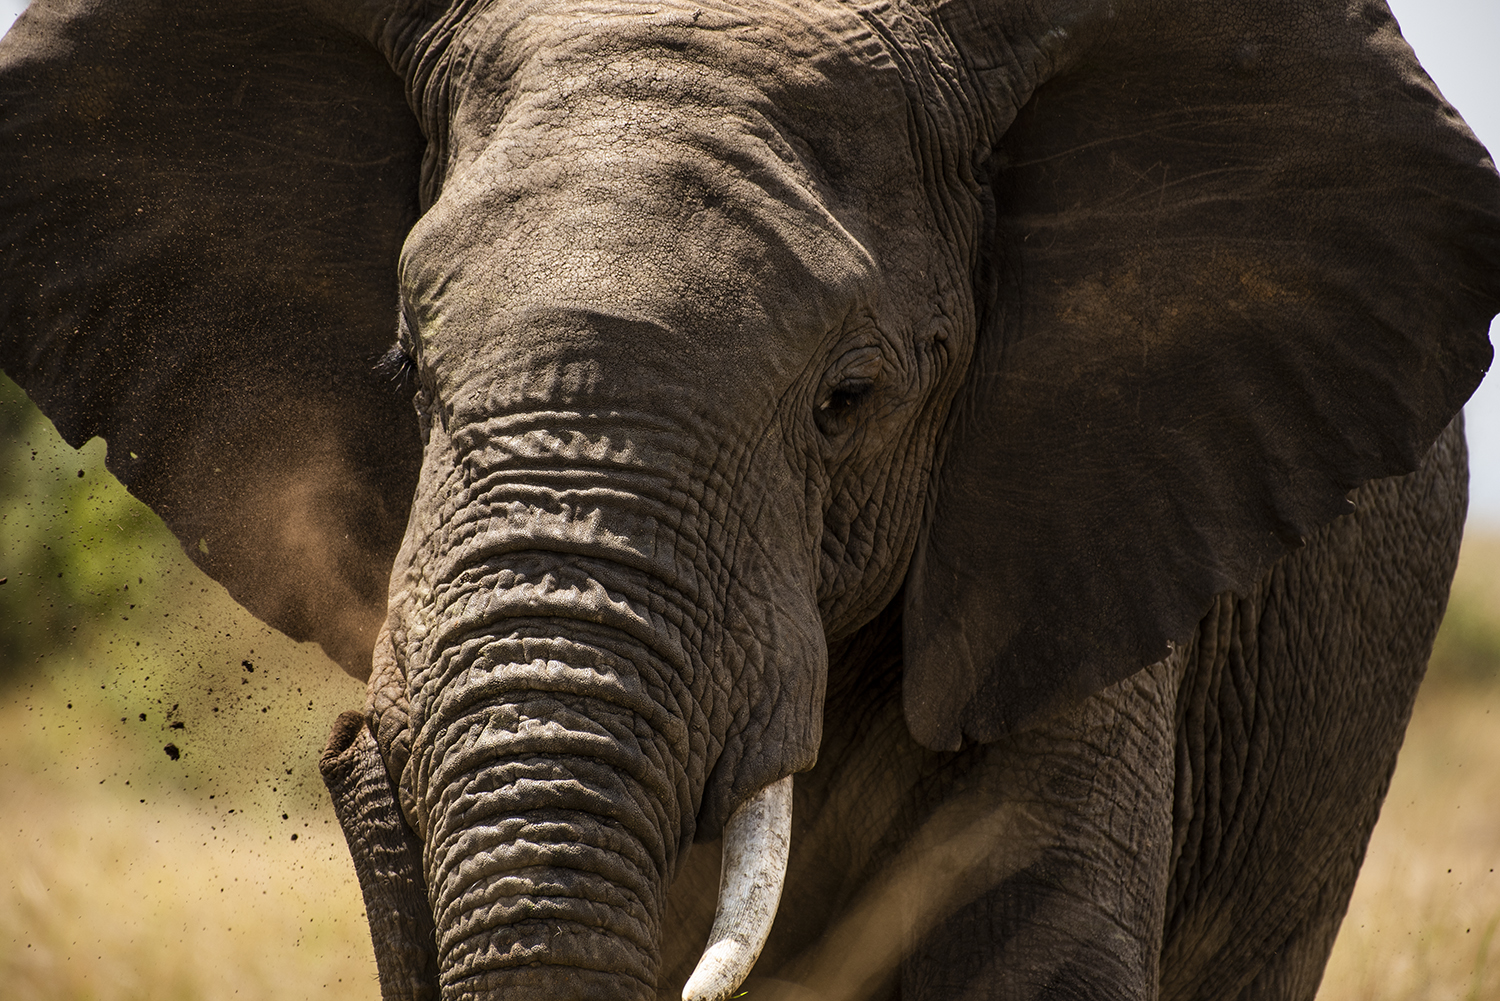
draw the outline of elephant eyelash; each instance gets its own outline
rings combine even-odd
[[[394,384],[399,392],[408,392],[414,390],[417,384],[417,366],[415,360],[402,344],[396,343],[375,363],[374,370],[377,375]]]

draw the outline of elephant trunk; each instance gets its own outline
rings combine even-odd
[[[690,809],[680,747],[658,708],[619,678],[650,656],[637,645],[569,626],[569,639],[538,636],[544,623],[511,621],[509,634],[470,643],[464,666],[435,699],[415,741],[409,771],[425,845],[424,866],[435,923],[443,998],[644,999],[655,995],[664,895],[685,840],[684,812]]]
[[[630,422],[621,402],[572,400],[541,413],[439,413],[429,418],[422,484],[392,586],[392,613],[377,652],[368,713],[404,816],[422,844],[422,869],[434,923],[443,998],[654,998],[667,887],[695,834],[714,836],[757,791],[810,764],[817,750],[824,644],[807,568],[775,557],[777,533],[743,521],[721,474],[692,465],[710,435],[674,431],[689,419]],[[773,916],[782,864],[748,863],[744,909],[763,918],[731,921],[734,957],[716,979],[743,977]],[[786,496],[760,493],[756,519],[782,515]],[[730,557],[748,539],[757,540],[750,555]],[[685,495],[681,482],[703,484]],[[781,520],[802,523],[794,509]]]
[[[433,922],[422,871],[422,846],[403,817],[376,742],[362,713],[346,712],[339,717],[319,765],[355,863],[369,918],[384,1001],[438,1001],[438,964]],[[792,777],[788,776],[766,787],[733,814],[725,828],[721,885],[715,921],[701,960],[681,993],[685,1001],[724,1001],[752,970],[771,928],[779,903],[790,847]]]

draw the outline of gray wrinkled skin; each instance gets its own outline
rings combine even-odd
[[[754,999],[1309,999],[1347,903],[1445,604],[1467,500],[1460,408],[1491,362],[1486,325],[1500,304],[1500,183],[1490,159],[1425,77],[1378,0],[818,2],[62,0],[36,5],[0,47],[0,360],[73,442],[104,434],[112,471],[163,515],[197,561],[254,612],[370,681],[365,712],[340,718],[321,764],[361,880],[387,1000],[630,1001],[678,997],[710,934],[725,822],[767,785],[794,775],[789,865],[779,914],[746,987]]]
[[[405,543],[394,572],[388,626],[394,673],[405,688],[375,720],[409,822],[424,843],[444,992],[528,992],[549,981],[528,962],[580,967],[589,996],[637,996],[659,985],[670,994],[691,964],[661,977],[657,945],[686,941],[694,960],[703,933],[667,920],[666,891],[694,840],[716,836],[729,808],[776,778],[811,767],[824,745],[826,651],[893,598],[911,555],[947,403],[972,352],[974,269],[983,205],[963,153],[965,100],[955,56],[926,38],[914,63],[899,67],[869,29],[879,15],[777,8],[778,31],[763,29],[757,16],[675,8],[582,7],[557,15],[545,4],[482,10],[443,35],[417,93],[434,159],[427,208],[401,252],[402,345],[416,361],[425,459]],[[895,951],[906,955],[902,980],[923,997],[1008,981],[974,930],[1009,927],[987,911],[1105,871],[1126,889],[1079,892],[1079,903],[1062,906],[1074,950],[1016,931],[1002,935],[1005,971],[1029,971],[1007,989],[1028,996],[1060,981],[1088,995],[1102,982],[1122,997],[1151,996],[1157,977],[1166,885],[1155,875],[1171,870],[1171,703],[1177,684],[1125,690],[1118,718],[1131,720],[1144,736],[1119,747],[1090,737],[1091,753],[1058,752],[1043,729],[1019,762],[933,765],[986,789],[1007,771],[1046,776],[1029,849],[1025,835],[978,853],[997,869],[975,902],[905,900],[892,909],[924,916]],[[1112,790],[1135,805],[1125,832],[1086,836],[1063,868],[1070,876],[1028,876],[1099,803],[1055,787],[1070,771],[1120,761],[1126,775],[1074,781]],[[1017,810],[1027,796],[951,794],[930,825],[953,823],[951,811]],[[890,854],[866,843],[858,854],[871,861]],[[1113,714],[1082,731],[1111,733]],[[839,393],[870,384],[853,404]]]
[[[447,71],[441,182],[402,251],[403,344],[417,363],[425,459],[407,535],[393,575],[389,637],[394,672],[406,688],[375,721],[410,824],[424,843],[445,985],[507,986],[535,949],[557,962],[607,967],[653,989],[667,888],[693,838],[714,837],[732,807],[769,782],[812,766],[819,749],[828,643],[891,601],[912,548],[940,425],[974,336],[967,274],[975,249],[945,235],[956,220],[973,230],[979,209],[964,164],[938,147],[919,163],[898,132],[859,127],[873,106],[893,126],[908,127],[909,85],[873,44],[832,46],[830,36],[868,34],[856,14],[806,15],[771,33],[731,11],[580,9],[562,18],[540,6],[481,12],[444,41],[436,77]],[[518,867],[556,865],[552,893],[521,885]],[[827,102],[833,86],[857,76],[866,85],[857,108]],[[517,930],[503,949],[493,948],[497,921]],[[475,83],[504,79],[502,95]]]

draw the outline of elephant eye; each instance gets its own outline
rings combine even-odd
[[[832,435],[841,430],[850,414],[868,398],[874,386],[875,379],[867,377],[846,378],[837,384],[819,406],[815,418],[820,428],[825,434]]]
[[[864,399],[873,388],[874,380],[866,378],[847,380],[834,389],[833,393],[820,405],[820,410],[840,413],[852,408]]]

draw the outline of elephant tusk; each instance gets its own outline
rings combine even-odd
[[[720,889],[715,919],[706,949],[683,989],[682,1001],[724,1001],[743,982],[758,958],[774,921],[782,892],[789,853],[792,799],[792,776],[787,776],[766,786],[736,810],[727,823],[724,834]]]

